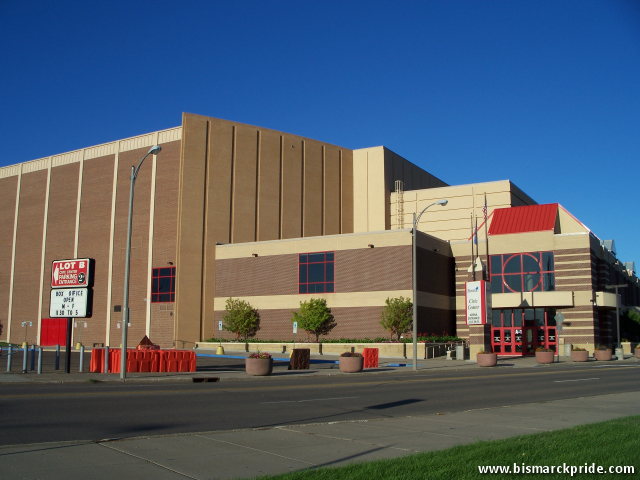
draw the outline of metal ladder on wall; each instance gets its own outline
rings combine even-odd
[[[396,229],[404,229],[404,201],[403,197],[404,189],[404,182],[401,180],[395,180],[396,204]]]

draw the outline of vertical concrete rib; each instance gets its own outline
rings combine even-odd
[[[343,188],[343,177],[342,173],[343,163],[343,151],[339,149],[339,164],[338,168],[339,172],[338,173],[339,179],[338,177],[339,192],[338,197],[339,195],[339,211],[338,215],[339,229],[339,233],[342,234],[343,232],[342,218],[343,202],[342,194]]]
[[[261,131],[257,129],[256,162],[256,191],[255,216],[254,241],[259,241],[259,220],[260,198],[260,171],[261,149]]]
[[[16,198],[14,220],[12,251],[12,255],[10,275],[9,298],[7,328],[7,341],[10,343],[11,339],[12,309],[13,305],[13,292],[15,268],[16,246],[17,231],[19,208],[20,195],[23,164],[20,164],[17,183],[16,194]]]
[[[154,231],[155,201],[156,183],[157,161],[157,155],[152,155],[152,164],[151,185],[150,204],[149,227],[148,255],[147,270],[147,282],[146,305],[146,336],[150,337],[151,308],[152,292],[153,249]],[[154,145],[158,145],[159,137],[159,132],[155,132],[154,139]]]
[[[40,274],[39,294],[38,305],[37,332],[36,343],[39,343],[41,332],[42,307],[44,275],[44,266],[46,247],[48,212],[51,176],[52,158],[48,156],[47,165],[47,181],[45,198],[44,219],[43,224],[42,247],[41,251]]]
[[[76,209],[75,230],[74,247],[74,258],[78,258],[79,227],[81,204],[82,184],[83,180],[83,176],[84,162],[86,149],[83,149],[80,161],[79,169],[78,184],[77,200]]]
[[[325,225],[326,221],[325,210],[325,186],[326,166],[325,159],[326,149],[325,145],[322,145],[321,168],[322,173],[321,192],[321,235],[325,236]]]
[[[235,173],[236,163],[236,153],[237,149],[236,142],[237,134],[236,127],[235,124],[232,128],[232,134],[231,171],[231,178],[230,201],[230,216],[229,233],[230,243],[234,243],[234,207],[235,201],[234,197],[236,188],[235,187],[236,171]]]
[[[305,198],[305,173],[306,149],[306,141],[302,140],[302,153],[301,163],[302,167],[301,176],[301,194],[300,198],[301,206],[301,232],[301,237],[305,237],[305,217],[304,219],[306,205]]]
[[[284,163],[283,159],[284,151],[284,137],[282,134],[280,137],[280,177],[279,208],[279,239],[283,238],[283,199],[284,185],[283,187],[284,177],[283,173]]]
[[[204,326],[206,314],[207,299],[206,294],[207,264],[208,226],[209,204],[209,187],[210,183],[209,174],[209,163],[211,143],[212,127],[211,122],[207,120],[206,124],[205,147],[204,176],[204,194],[203,217],[202,251],[201,264],[201,281],[200,324],[199,341],[204,340]],[[215,243],[213,248],[215,249]]]
[[[116,196],[117,191],[118,169],[119,161],[120,141],[117,141],[114,159],[114,166],[111,209],[110,228],[110,233],[108,269],[107,294],[106,330],[105,345],[109,346],[110,341],[111,319],[112,293],[113,263],[114,238],[115,228]]]

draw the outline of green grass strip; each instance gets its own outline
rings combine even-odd
[[[562,479],[572,478],[569,473],[559,473],[481,474],[478,467],[500,465],[514,467],[514,463],[520,466],[574,466],[595,465],[607,469],[611,466],[634,466],[635,474],[603,474],[577,473],[573,476],[580,479],[603,478],[619,479],[640,478],[640,416],[632,416],[604,422],[578,426],[560,430],[520,436],[501,440],[481,441],[444,450],[409,455],[395,459],[358,463],[336,468],[316,468],[275,476],[262,476],[260,480],[372,480],[376,479],[393,480],[419,479],[424,480],[460,480],[486,478],[513,479],[529,478]],[[407,431],[407,436],[415,433]]]

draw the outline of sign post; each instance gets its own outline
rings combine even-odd
[[[73,327],[73,318],[86,318],[91,316],[92,291],[90,287],[92,280],[92,259],[53,260],[51,272],[50,313],[50,318],[67,318],[67,327],[65,361],[65,373],[70,374],[71,342]]]
[[[298,328],[297,322],[293,322],[293,349],[295,349],[295,335],[297,332],[297,326]]]

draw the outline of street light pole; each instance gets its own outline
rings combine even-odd
[[[132,224],[132,216],[133,204],[135,181],[140,168],[147,156],[151,154],[156,155],[161,151],[161,147],[155,144],[147,153],[140,162],[136,168],[132,167],[129,204],[128,221],[127,240],[125,266],[124,294],[123,297],[123,316],[122,335],[121,356],[120,377],[122,381],[126,378],[127,350],[127,329],[129,321],[129,309],[128,305],[129,289],[130,267],[131,240]]]
[[[413,304],[413,370],[417,372],[417,284],[416,243],[417,243],[416,236],[418,223],[423,213],[430,207],[434,205],[439,205],[443,206],[447,205],[448,201],[449,200],[443,199],[429,205],[422,210],[419,215],[413,214],[412,245],[412,254],[413,258],[412,267]]]

